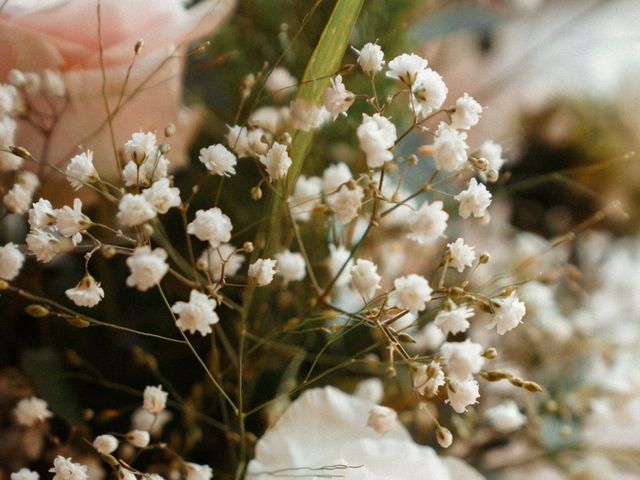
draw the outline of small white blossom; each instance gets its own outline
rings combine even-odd
[[[258,286],[265,286],[271,283],[276,272],[276,260],[265,258],[267,259],[258,259],[248,267],[248,276],[257,283]]]
[[[275,255],[276,265],[276,273],[282,277],[284,285],[286,285],[291,281],[298,281],[303,279],[306,275],[306,267],[304,258],[301,253],[285,251]]]
[[[454,242],[447,244],[448,251],[450,259],[449,265],[453,268],[457,268],[458,272],[463,272],[465,268],[472,266],[476,258],[475,252],[475,248],[464,243],[463,238],[459,238]]]
[[[441,76],[429,67],[419,72],[413,90],[413,96],[417,102],[416,106],[416,114],[421,117],[425,117],[434,111],[442,107],[447,95],[448,90]]]
[[[487,170],[499,173],[505,161],[502,157],[502,147],[501,145],[490,140],[486,140],[480,147],[478,151],[478,156],[486,160],[487,162]]]
[[[228,126],[229,130],[228,134],[226,136],[227,143],[233,152],[235,152],[238,157],[245,157],[254,154],[263,154],[268,150],[268,146],[263,140],[264,131],[260,128],[252,129],[248,129],[243,126],[235,125],[233,126]]]
[[[293,92],[297,86],[297,80],[286,68],[278,66],[272,70],[265,82],[265,88],[274,98],[279,99],[284,97]]]
[[[156,415],[162,412],[166,407],[168,393],[163,390],[161,385],[156,386],[146,386],[143,395],[143,409],[152,414]]]
[[[133,430],[127,433],[126,438],[131,444],[139,448],[146,448],[149,444],[150,440],[150,436],[149,432],[141,430]]]
[[[196,216],[195,220],[188,224],[187,229],[188,233],[196,236],[199,240],[208,241],[211,247],[215,248],[229,241],[231,237],[231,232],[233,228],[231,221],[227,215],[223,214],[219,208],[215,207],[207,210],[200,210],[196,211]]]
[[[29,209],[28,217],[29,225],[33,228],[43,228],[56,224],[56,214],[49,200],[40,198],[37,202],[34,202],[31,209]]]
[[[24,398],[18,402],[13,412],[18,424],[29,427],[41,422],[48,418],[52,417],[53,413],[48,409],[48,405],[46,401],[36,397],[33,396]]]
[[[322,178],[322,190],[326,196],[337,191],[339,187],[352,179],[352,173],[348,166],[345,163],[341,162],[340,163],[331,165],[324,170]]]
[[[449,172],[453,172],[458,170],[464,166],[467,161],[467,154],[468,146],[466,143],[467,134],[463,132],[459,132],[448,125],[444,122],[441,122],[436,132],[436,137],[434,143],[434,153],[436,168]]]
[[[292,101],[290,105],[291,115],[291,124],[294,129],[308,132],[319,128],[325,119],[325,115],[328,113],[324,107],[321,107],[307,100],[299,98]]]
[[[441,352],[447,367],[448,375],[450,379],[462,381],[479,372],[484,364],[485,360],[482,355],[483,349],[482,345],[471,342],[468,338],[463,342],[448,342],[443,344],[441,348]]]
[[[147,431],[152,435],[156,436],[160,435],[165,425],[172,420],[173,416],[171,412],[167,410],[164,410],[158,414],[155,415],[150,413],[142,408],[137,408],[131,416],[131,429]]]
[[[297,220],[303,222],[307,221],[311,218],[311,213],[321,200],[322,184],[322,180],[318,177],[307,177],[300,175],[298,179],[293,193],[290,199],[290,204],[293,216]]]
[[[19,183],[15,183],[9,191],[3,196],[3,204],[8,212],[21,215],[27,212],[32,202],[32,192]]]
[[[117,480],[136,480],[137,478],[135,474],[131,471],[123,468],[119,468],[116,475],[117,475]]]
[[[458,413],[465,413],[468,405],[476,404],[479,396],[479,385],[477,381],[471,378],[459,381],[449,381],[448,388],[448,399],[444,400]]]
[[[153,207],[142,194],[136,194],[126,193],[120,200],[118,208],[119,210],[116,216],[119,222],[123,225],[133,227],[141,224],[151,219],[156,217],[156,212]]]
[[[384,64],[384,53],[379,45],[372,43],[366,43],[358,53],[358,57],[357,61],[363,71],[367,74],[374,75],[380,71]]]
[[[134,163],[139,165],[149,157],[155,156],[157,152],[156,135],[152,132],[137,132],[132,134],[132,138],[124,144],[124,150],[127,155]]]
[[[420,208],[411,216],[411,229],[408,238],[417,242],[423,245],[429,245],[444,235],[446,229],[449,216],[447,212],[443,210],[443,201],[436,201],[432,203],[424,202]]]
[[[429,365],[421,364],[415,367],[412,376],[412,383],[413,389],[421,395],[432,397],[436,395],[440,387],[445,384],[445,375],[439,363],[433,360]]]
[[[36,256],[36,260],[46,263],[50,261],[61,251],[62,245],[60,239],[49,231],[37,228],[32,228],[26,238],[27,247],[30,253]]]
[[[17,88],[23,88],[26,82],[25,73],[18,69],[11,69],[8,75],[8,79],[9,83]]]
[[[455,102],[455,110],[451,115],[451,128],[467,130],[477,124],[483,109],[479,103],[466,93]]]
[[[64,205],[61,209],[56,210],[56,225],[59,231],[64,237],[71,238],[75,246],[82,240],[82,236],[81,232],[85,231],[91,224],[91,220],[86,215],[82,213],[82,202],[80,199],[76,198],[73,203],[73,208]]]
[[[38,473],[25,468],[23,468],[17,472],[11,473],[10,480],[39,480],[39,475]]]
[[[24,87],[25,92],[29,95],[35,95],[39,93],[41,89],[42,82],[40,77],[37,73],[33,72],[23,72],[24,78]]]
[[[55,72],[47,69],[45,69],[43,73],[42,81],[43,80],[42,88],[45,95],[52,98],[60,97],[64,97],[66,93],[66,89],[64,81],[62,76],[59,72]]]
[[[380,282],[382,278],[377,272],[377,265],[368,260],[362,259],[358,259],[355,265],[350,268],[350,281],[355,290],[359,292],[367,301],[373,298],[376,292],[380,287]]]
[[[0,117],[8,116],[13,114],[16,109],[16,104],[18,101],[18,93],[16,88],[14,85],[2,84],[0,86]]]
[[[323,94],[323,99],[324,107],[332,116],[333,121],[342,113],[346,113],[355,100],[355,95],[346,89],[342,81],[342,75],[338,75],[331,79],[331,87],[326,88]]]
[[[287,152],[287,146],[276,142],[274,142],[266,155],[260,155],[260,161],[265,167],[271,181],[281,179],[286,177],[287,172],[292,163],[292,161]]]
[[[446,335],[442,331],[434,322],[429,322],[420,330],[414,336],[416,342],[420,349],[435,351],[443,344],[446,339]]]
[[[354,396],[369,402],[377,404],[381,402],[384,396],[384,383],[378,378],[373,377],[359,382],[356,386],[354,392]]]
[[[25,260],[24,254],[21,253],[17,245],[12,243],[8,243],[3,246],[0,246],[0,279],[11,281],[17,276]]]
[[[459,201],[459,215],[463,218],[467,218],[472,215],[477,218],[482,218],[485,214],[487,209],[490,205],[492,196],[484,184],[478,183],[476,179],[472,178],[470,181],[466,190],[462,191],[457,195],[454,198]]]
[[[126,263],[130,270],[130,274],[126,280],[127,286],[136,288],[141,291],[145,291],[159,283],[168,271],[168,266],[166,262],[167,255],[166,251],[161,248],[157,248],[152,251],[149,246],[135,248],[133,255],[126,259]]]
[[[104,290],[100,287],[100,283],[95,281],[94,277],[87,273],[74,288],[68,289],[65,292],[66,296],[77,305],[91,308],[98,304],[104,297]]]
[[[394,146],[397,136],[395,125],[385,117],[377,113],[372,116],[363,113],[363,120],[357,131],[360,147],[365,153],[367,164],[369,168],[376,168],[381,167],[384,163],[393,159],[393,154],[391,150]]]
[[[161,179],[153,183],[150,188],[145,189],[142,193],[145,199],[157,214],[166,214],[170,208],[180,206],[181,202],[180,195],[180,190],[176,187],[171,187],[170,182],[168,178],[161,178]]]
[[[344,287],[349,281],[350,277],[349,273],[354,261],[348,257],[350,257],[350,251],[341,245],[337,246],[337,247],[330,243],[329,250],[330,255],[327,260],[327,267],[332,278],[336,277],[341,268],[345,265],[344,269],[343,269],[335,282],[335,287]]]
[[[166,157],[155,153],[151,155],[139,166],[133,161],[128,162],[123,169],[123,176],[126,186],[131,186],[138,185],[147,186],[154,182],[166,177],[168,173],[169,161]]]
[[[209,172],[215,175],[226,176],[235,175],[235,168],[237,161],[236,156],[224,146],[220,144],[215,144],[206,148],[202,148],[199,153],[199,159],[206,167]]]
[[[25,170],[19,172],[16,176],[16,182],[20,184],[22,187],[32,195],[38,189],[40,185],[40,181],[38,177],[35,173]]]
[[[211,480],[213,477],[213,473],[211,467],[207,465],[201,465],[193,463],[186,463],[186,480]]]
[[[286,129],[290,120],[290,111],[288,107],[281,107],[263,106],[252,112],[248,120],[248,124],[253,128],[262,129],[276,136],[281,135]]]
[[[380,434],[384,434],[392,430],[396,424],[397,420],[397,414],[393,409],[382,406],[375,406],[370,410],[367,422],[367,426],[371,428]]]
[[[428,64],[427,60],[413,53],[411,54],[402,54],[391,60],[388,64],[389,69],[386,74],[387,77],[400,80],[410,88],[414,85],[420,73],[426,68]]]
[[[527,422],[527,417],[521,413],[516,403],[512,400],[506,400],[506,401],[489,409],[485,413],[485,418],[487,421],[497,432],[505,434],[511,433],[521,428]]]
[[[109,455],[115,451],[118,448],[119,442],[113,435],[105,434],[99,436],[95,438],[92,445],[96,450],[99,453],[103,455]]]
[[[328,198],[327,203],[333,208],[337,221],[343,224],[346,224],[356,218],[361,207],[364,196],[364,191],[358,184],[352,189],[345,185],[343,185],[339,190]]]
[[[497,307],[496,311],[488,327],[491,328],[495,325],[497,328],[497,333],[501,335],[517,327],[521,323],[526,311],[525,303],[519,300],[516,293],[512,292],[508,297],[494,300],[494,303]]]
[[[458,306],[454,305],[449,308],[441,310],[436,316],[434,322],[445,334],[455,334],[465,332],[470,326],[468,319],[474,315],[474,310],[465,305]]]
[[[389,305],[408,310],[414,315],[426,308],[426,302],[431,300],[432,289],[425,278],[416,274],[411,274],[407,276],[396,278],[394,281],[394,289],[389,295]]]
[[[48,471],[55,474],[52,480],[88,480],[88,471],[87,466],[77,463],[72,462],[71,458],[65,458],[59,454],[54,460],[54,466]]]
[[[215,300],[196,290],[192,290],[190,294],[189,303],[180,301],[172,305],[172,311],[177,315],[176,324],[181,330],[189,332],[193,334],[197,332],[204,336],[212,332],[211,325],[219,323],[219,318],[215,310],[217,304]]]
[[[85,183],[93,183],[99,178],[98,173],[93,163],[93,153],[90,149],[73,157],[67,166],[66,171],[67,178],[73,188],[76,190],[80,189]]]
[[[214,281],[220,281],[223,271],[223,263],[224,265],[224,276],[232,276],[236,274],[244,262],[244,255],[238,253],[233,245],[225,243],[216,248],[209,248],[203,251],[198,261],[200,267],[204,270],[208,270],[211,277]]]

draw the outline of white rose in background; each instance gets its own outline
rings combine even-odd
[[[226,19],[235,4],[235,0],[205,0],[188,9],[178,0],[101,0],[101,27],[106,78],[106,91],[112,111],[117,105],[128,68],[134,56],[134,48],[139,39],[144,39],[144,47],[135,61],[124,97],[126,101],[116,114],[113,122],[117,146],[135,131],[161,131],[171,122],[177,126],[177,134],[171,138],[172,149],[171,158],[173,166],[184,164],[187,160],[186,149],[197,119],[182,106],[182,76],[188,44],[211,33]],[[0,82],[7,82],[10,69],[43,74],[45,70],[60,71],[66,87],[68,102],[52,134],[47,160],[61,166],[82,149],[93,149],[95,162],[101,175],[115,176],[116,168],[102,96],[102,78],[98,32],[97,1],[77,0],[7,2],[0,12]],[[19,122],[16,143],[25,147],[37,158],[42,155],[45,138],[27,123]]]

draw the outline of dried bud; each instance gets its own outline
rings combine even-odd
[[[47,316],[51,313],[47,308],[41,305],[37,304],[33,304],[25,307],[25,312],[29,315],[35,318],[42,318]]]
[[[144,224],[141,230],[144,235],[149,236],[149,237],[153,235],[154,231],[153,227],[149,224]]]
[[[243,251],[247,253],[252,253],[254,250],[254,245],[252,242],[248,241],[243,244]]]
[[[418,159],[417,155],[413,154],[409,156],[407,163],[410,166],[414,166],[418,163],[419,159]]]
[[[73,317],[67,318],[67,323],[72,326],[79,328],[85,328],[91,326],[90,322],[83,318],[79,316],[75,316]]]
[[[438,443],[442,448],[446,448],[450,447],[453,441],[453,437],[451,431],[445,427],[439,425],[436,430],[436,439]]]
[[[493,169],[488,169],[485,173],[488,182],[495,183],[499,178],[499,174],[497,170]]]
[[[256,186],[251,189],[250,193],[253,200],[260,200],[262,197],[262,191],[260,187],[258,186]]]
[[[434,153],[434,146],[432,145],[422,145],[424,146],[420,146],[417,150],[417,154],[419,155],[428,156],[432,156]]]
[[[491,360],[495,359],[497,356],[497,351],[495,348],[491,347],[491,348],[486,349],[484,353],[482,355],[483,357],[488,359]]]
[[[160,146],[160,150],[161,154],[166,155],[171,149],[170,144],[166,143],[162,143]]]
[[[165,128],[165,133],[164,131],[165,137],[170,137],[176,134],[176,128],[174,124],[173,123],[169,123]]]
[[[101,250],[102,256],[108,259],[113,258],[116,254],[117,252],[115,247],[110,245],[108,246],[104,246]]]
[[[144,45],[144,38],[143,40],[142,38],[138,40],[135,45],[134,48],[135,55],[140,55],[143,49]]]
[[[526,381],[523,386],[524,389],[530,392],[537,393],[541,392],[544,390],[543,389],[540,385],[535,382],[531,381]]]
[[[479,255],[478,260],[479,264],[486,264],[490,261],[490,257],[489,253],[485,252],[483,252]]]
[[[486,371],[484,370],[479,373],[485,380],[492,382],[503,380],[505,379],[512,380],[512,376],[509,372],[494,370],[496,371]]]
[[[3,291],[8,289],[9,288],[9,284],[8,282],[4,280],[0,280],[0,291]]]
[[[10,146],[8,147],[11,153],[17,156],[26,160],[30,160],[33,159],[32,155],[25,148],[18,146]]]

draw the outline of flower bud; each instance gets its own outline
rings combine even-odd
[[[436,430],[436,439],[438,443],[442,448],[446,448],[450,447],[453,441],[453,437],[451,431],[445,427],[439,425]]]
[[[165,132],[164,133],[166,137],[170,137],[176,134],[176,128],[174,124],[173,123],[169,123],[165,128]]]
[[[35,318],[43,318],[49,315],[50,311],[45,307],[41,305],[37,304],[33,304],[26,307],[25,312],[29,315]]]
[[[262,197],[262,191],[260,187],[258,186],[256,186],[251,189],[250,193],[253,200],[260,200]]]
[[[134,47],[134,51],[135,55],[140,55],[143,49],[144,45],[144,39],[140,38],[136,43]]]

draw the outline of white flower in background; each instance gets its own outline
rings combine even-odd
[[[396,126],[385,117],[377,113],[372,116],[363,113],[363,120],[361,124],[357,129],[357,134],[361,148],[365,153],[367,164],[369,168],[376,168],[381,167],[384,163],[393,159],[393,153],[389,150],[394,147],[395,142],[397,138]]]
[[[71,158],[70,162],[67,166],[66,171],[67,178],[73,188],[77,190],[84,186],[85,183],[94,183],[99,177],[98,173],[93,163],[93,153],[90,149]]]
[[[475,252],[475,248],[464,243],[464,239],[459,238],[454,242],[447,244],[448,251],[450,260],[449,265],[459,271],[457,272],[463,272],[465,268],[472,266],[476,258]]]
[[[491,140],[486,140],[480,147],[478,151],[478,156],[486,160],[488,164],[486,169],[489,171],[493,170],[497,173],[499,173],[503,166],[505,161],[502,155],[502,147],[500,144],[496,143]]]
[[[321,202],[322,180],[318,177],[307,177],[300,175],[298,179],[293,193],[289,200],[293,216],[298,221],[304,222],[309,220],[314,209]]]
[[[85,231],[91,224],[91,220],[86,215],[82,213],[82,202],[80,199],[76,198],[73,203],[73,208],[64,205],[61,209],[56,210],[56,225],[59,231],[64,237],[71,238],[74,245],[76,245],[82,240],[82,236],[81,232]]]
[[[16,178],[16,182],[20,184],[24,189],[32,195],[38,189],[40,185],[40,181],[37,175],[32,172],[24,170],[17,173]]]
[[[451,128],[467,130],[477,124],[483,109],[481,105],[465,92],[464,96],[457,99],[455,106],[455,110],[451,115]]]
[[[443,201],[437,201],[430,203],[425,201],[417,211],[411,217],[410,226],[410,232],[407,237],[423,245],[428,245],[442,237],[444,237],[444,233],[447,227],[447,222],[449,215],[443,208]]]
[[[131,471],[123,468],[119,468],[116,474],[117,478],[117,480],[137,480],[137,478],[135,474]]]
[[[225,243],[216,248],[208,248],[203,251],[198,261],[199,266],[204,270],[208,270],[212,280],[219,281],[223,273],[223,264],[225,277],[235,275],[241,267],[244,261],[244,255],[237,252],[237,248],[231,244]]]
[[[467,161],[467,154],[468,146],[466,142],[467,134],[463,132],[459,132],[448,125],[444,122],[441,122],[436,131],[436,137],[434,143],[434,155],[436,168],[449,172],[457,171],[465,165]]]
[[[208,147],[200,149],[199,155],[199,159],[211,174],[222,176],[230,176],[236,173],[235,168],[237,161],[236,156],[224,146],[220,144],[216,144]]]
[[[384,53],[379,45],[372,43],[366,43],[361,49],[360,51],[355,50],[358,54],[357,61],[364,73],[370,75],[374,75],[381,71],[384,64]]]
[[[56,213],[49,200],[40,198],[37,202],[34,202],[31,209],[29,209],[28,217],[28,221],[31,228],[44,228],[56,224]]]
[[[350,258],[350,251],[342,245],[336,246],[330,243],[329,248],[329,256],[327,260],[327,266],[332,279],[336,277],[341,268],[344,267],[334,284],[337,287],[343,287],[347,285],[350,279],[349,273],[353,263],[353,259]]]
[[[339,187],[352,179],[352,174],[348,166],[345,163],[341,162],[340,163],[331,165],[324,170],[322,178],[322,190],[326,196],[337,191]]]
[[[39,475],[38,473],[25,468],[21,468],[18,472],[11,473],[10,480],[39,480]]]
[[[512,400],[506,400],[506,401],[487,410],[484,415],[486,420],[493,429],[500,433],[506,434],[511,433],[521,428],[526,423],[527,417],[521,413],[516,403]]]
[[[4,117],[0,116],[0,147],[7,147],[15,144],[15,136],[17,125],[13,119],[7,116]],[[5,151],[0,151],[0,172],[6,172],[16,170],[22,166],[23,162],[22,158]]]
[[[131,414],[131,428],[137,430],[141,430],[149,432],[151,436],[159,436],[167,423],[173,419],[173,415],[169,410],[164,410],[156,415],[150,413],[142,408],[138,408]]]
[[[150,436],[149,432],[141,430],[131,430],[126,435],[126,439],[133,445],[139,448],[146,448],[149,444],[150,440]]]
[[[274,142],[266,155],[260,155],[260,161],[265,167],[271,181],[281,179],[286,177],[287,172],[291,165],[292,161],[287,152],[287,146],[276,142]]]
[[[157,152],[156,135],[152,132],[137,132],[132,134],[131,139],[124,144],[124,151],[131,161],[139,165],[143,163],[148,157],[154,156]]]
[[[384,396],[384,384],[379,378],[373,377],[362,381],[357,384],[354,391],[354,396],[362,400],[375,404],[379,404],[382,400]]]
[[[516,293],[512,292],[508,297],[504,298],[494,299],[493,301],[497,308],[488,328],[497,327],[497,333],[501,335],[517,327],[521,323],[526,311],[525,303],[519,300]]]
[[[36,260],[46,263],[50,261],[61,251],[62,245],[60,239],[54,235],[49,231],[36,228],[32,228],[26,238],[27,247],[30,253],[36,256]]]
[[[346,224],[356,218],[361,207],[364,196],[364,191],[358,184],[352,189],[345,185],[343,185],[338,191],[330,196],[327,201],[330,207],[334,210],[336,218],[341,224]]]
[[[389,61],[388,66],[387,77],[400,80],[411,89],[422,71],[427,68],[428,63],[427,60],[413,53],[411,54],[402,54]]]
[[[167,178],[162,178],[152,184],[150,188],[145,189],[142,193],[145,199],[156,213],[163,214],[167,213],[170,208],[180,206],[181,202],[180,195],[180,190],[176,187],[171,187],[170,180]]]
[[[355,95],[346,89],[343,83],[341,74],[331,79],[331,87],[326,88],[323,94],[323,103],[326,110],[332,115],[332,119],[334,120],[342,113],[346,113],[355,100]]]
[[[301,253],[296,252],[284,251],[275,255],[276,265],[276,273],[282,277],[284,285],[286,285],[291,281],[301,281],[306,275],[306,267],[304,258]]]
[[[88,480],[87,466],[77,463],[72,462],[72,458],[65,458],[59,454],[54,460],[54,466],[48,471],[55,474],[52,480]]]
[[[291,118],[291,124],[294,129],[304,131],[310,131],[318,129],[322,124],[327,111],[322,107],[302,98],[294,99],[290,104]]]
[[[445,375],[439,363],[435,361],[433,361],[428,364],[430,365],[422,364],[417,365],[412,375],[412,388],[421,395],[432,397],[436,395],[440,387],[445,384]]]
[[[444,360],[447,366],[447,372],[450,379],[462,381],[479,372],[484,364],[485,360],[482,355],[483,349],[482,345],[472,342],[469,338],[462,342],[447,342],[442,345],[441,350]]]
[[[262,129],[248,129],[244,126],[235,125],[233,126],[228,126],[229,130],[228,134],[226,136],[227,143],[233,152],[240,157],[250,156],[254,154],[264,154],[268,150],[268,146],[263,140],[264,133]]]
[[[165,410],[167,401],[168,393],[163,390],[161,385],[156,386],[146,386],[143,395],[143,409],[152,414],[156,415]]]
[[[15,183],[9,191],[3,196],[3,205],[9,213],[13,213],[21,215],[27,212],[32,202],[32,192],[19,183]]]
[[[282,107],[262,106],[250,114],[248,121],[248,125],[252,127],[264,130],[272,134],[276,137],[284,133],[290,120],[290,111],[288,107]]]
[[[434,322],[429,322],[417,332],[413,335],[416,342],[415,346],[417,350],[422,351],[426,350],[429,351],[436,351],[443,344],[446,339],[446,335],[442,331]]]
[[[350,268],[350,281],[355,290],[367,301],[371,299],[375,296],[375,292],[380,288],[380,282],[382,278],[377,272],[377,265],[368,260],[362,259],[358,259],[355,265]]]
[[[463,413],[467,411],[467,406],[476,404],[479,396],[479,385],[477,381],[471,378],[466,380],[454,381],[449,380],[448,387],[448,399],[444,401],[449,404],[458,413]]]
[[[77,305],[91,308],[98,304],[104,297],[104,290],[100,287],[100,283],[95,281],[94,277],[89,274],[85,274],[85,275],[78,284],[74,287],[65,291],[66,296],[75,304]]]
[[[189,302],[176,302],[172,307],[172,311],[177,315],[176,324],[182,331],[186,331],[194,334],[198,332],[203,336],[212,333],[211,325],[219,323],[219,318],[215,310],[217,304],[215,300],[196,290],[192,290],[190,294]]]
[[[164,480],[166,479],[162,476],[158,474],[145,474],[145,480]]]
[[[476,179],[472,178],[470,181],[466,190],[462,191],[457,195],[454,198],[459,201],[459,215],[463,218],[467,218],[472,215],[477,218],[482,218],[485,214],[487,209],[490,205],[492,196],[484,184],[478,183]]]
[[[201,465],[193,463],[185,463],[186,473],[186,480],[211,480],[213,477],[213,473],[211,467],[207,465]]]
[[[92,444],[95,449],[99,453],[103,455],[109,455],[115,451],[119,445],[118,441],[113,435],[105,434],[96,437]]]
[[[267,259],[258,259],[249,266],[248,273],[249,278],[256,282],[257,286],[265,286],[271,283],[276,272],[276,260],[265,258]]]
[[[14,68],[9,71],[8,80],[10,84],[17,88],[24,88],[26,82],[25,73],[18,69]]]
[[[414,315],[426,308],[426,302],[431,301],[431,296],[432,290],[425,278],[416,274],[411,274],[407,276],[396,278],[394,281],[394,289],[389,295],[389,305],[408,310]]]
[[[471,326],[467,319],[473,317],[474,313],[473,309],[465,305],[458,306],[454,305],[447,309],[441,310],[436,316],[434,322],[445,334],[455,334],[464,332]]]
[[[123,225],[133,227],[141,224],[151,219],[156,217],[156,212],[153,207],[142,194],[136,194],[126,193],[120,200],[118,207],[119,210],[116,216],[119,222]]]
[[[8,116],[13,114],[19,97],[18,91],[14,85],[0,84],[0,117]]]
[[[413,90],[413,95],[417,103],[415,106],[417,115],[421,117],[425,117],[434,111],[442,107],[448,93],[448,89],[441,76],[429,67],[419,72]]]
[[[265,89],[276,99],[280,99],[295,91],[298,83],[296,78],[284,67],[278,66],[272,70],[265,82]]]
[[[130,274],[126,280],[127,286],[136,288],[141,291],[145,291],[158,284],[162,279],[168,270],[168,266],[166,262],[167,255],[166,251],[161,248],[157,248],[152,251],[149,246],[135,248],[133,255],[126,259],[126,263],[130,270]]]
[[[20,251],[17,245],[12,243],[8,243],[3,246],[0,246],[0,278],[9,281],[13,280],[18,274],[24,262],[25,258],[23,254]]]
[[[40,77],[37,73],[33,72],[24,72],[24,85],[23,87],[28,95],[36,95],[40,93],[42,82]]]
[[[63,97],[66,95],[66,88],[61,74],[48,69],[45,69],[43,73],[42,80],[42,89],[44,94],[50,98]]]
[[[230,240],[233,227],[229,217],[221,212],[219,208],[215,207],[207,210],[200,210],[196,211],[196,216],[195,220],[188,224],[187,229],[188,233],[196,236],[199,240],[208,241],[211,247],[215,248]]]
[[[394,428],[397,424],[397,414],[393,409],[382,406],[375,406],[369,411],[369,415],[367,421],[367,426],[371,428],[380,434],[385,434]]]
[[[48,405],[45,400],[32,396],[21,399],[13,410],[13,413],[18,424],[29,427],[41,422],[53,416],[53,413],[48,409]]]
[[[318,473],[307,469],[319,469],[326,466],[339,465],[360,466],[337,473],[347,478],[360,479],[409,480],[424,480],[426,471],[430,478],[441,480],[482,480],[482,476],[457,459],[439,458],[431,447],[417,445],[402,425],[397,420],[390,431],[382,436],[367,426],[368,413],[375,405],[344,393],[332,387],[308,390],[295,400],[280,418],[256,444],[255,457],[248,465],[247,480],[268,480],[274,477],[268,472],[278,471],[284,474],[301,474],[300,469],[306,469],[302,473],[312,476]]]

